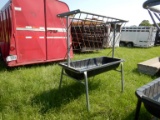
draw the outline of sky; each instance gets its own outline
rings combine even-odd
[[[125,25],[128,26],[137,25],[137,26],[144,20],[149,20],[151,24],[153,23],[147,11],[147,10],[142,7],[143,3],[147,0],[60,0],[68,4],[70,10],[74,10],[79,9],[83,11],[94,13],[107,16],[108,16],[130,21]],[[3,6],[3,5],[9,0],[0,0],[0,10]]]

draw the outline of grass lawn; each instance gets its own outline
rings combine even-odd
[[[145,84],[153,80],[159,76],[151,76],[142,74],[137,71],[137,63],[156,57],[160,56],[160,47],[144,48],[125,48],[116,48],[115,53],[115,57],[121,58],[125,60],[124,67],[124,71],[125,85],[123,94],[121,91],[120,73],[115,71],[111,71],[89,78],[89,86],[90,108],[92,109],[88,113],[86,107],[86,102],[84,85],[77,82],[68,77],[64,77],[61,90],[58,89],[61,72],[61,67],[56,63],[33,65],[19,67],[8,69],[4,66],[2,62],[0,64],[0,119],[5,120],[71,120],[130,120],[134,119],[135,110],[137,101],[135,94],[135,90]],[[111,56],[110,49],[106,49],[98,52],[82,54],[75,54],[73,60],[77,60],[87,58],[102,56]],[[150,120],[152,117],[145,109],[142,105],[140,113],[140,120]]]

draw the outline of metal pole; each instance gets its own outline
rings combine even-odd
[[[59,86],[59,90],[61,87],[62,82],[64,71],[63,73],[64,69],[62,68],[60,81]]]
[[[139,116],[140,109],[141,107],[141,103],[142,103],[140,99],[138,97],[138,100],[136,108],[135,119],[133,120],[138,120]]]
[[[156,26],[158,29],[159,31],[160,29],[160,27],[159,26],[154,19],[154,18],[150,10],[148,8],[148,12],[153,22]]]
[[[121,81],[122,89],[122,93],[124,90],[124,76],[123,67],[123,63],[121,63]]]
[[[66,24],[67,28],[67,65],[70,66],[70,34],[69,21],[69,16],[66,17],[66,22],[67,26]]]
[[[112,53],[112,58],[114,58],[115,45],[116,33],[116,23],[114,23],[114,27],[113,36],[113,40]]]
[[[88,83],[87,72],[84,72],[85,81],[86,93],[86,98],[87,110],[90,111],[89,96],[88,91]]]

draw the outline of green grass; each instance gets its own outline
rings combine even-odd
[[[73,120],[132,120],[134,117],[137,100],[135,93],[136,89],[158,77],[158,76],[151,77],[151,76],[142,74],[137,71],[137,63],[159,56],[160,47],[154,47],[150,48],[116,48],[115,53],[115,57],[121,58],[125,60],[124,67],[124,71],[125,85],[123,94],[121,91],[120,73],[115,71],[111,71],[98,75],[93,78],[89,78],[89,92],[91,111],[87,113],[86,107],[85,94],[85,90],[83,85],[67,77],[64,77],[61,90],[58,89],[61,72],[61,67],[57,63],[34,65],[19,67],[8,69],[4,66],[2,62],[0,64],[0,119],[7,120]],[[106,49],[101,51],[92,53],[80,54],[75,54],[72,60],[76,60],[94,57],[103,56],[107,56],[109,52],[111,57],[110,49]],[[152,116],[145,110],[144,106],[142,105],[140,115],[140,120],[150,120]]]

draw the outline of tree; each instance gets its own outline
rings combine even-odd
[[[158,26],[160,26],[160,23],[157,23]],[[156,27],[156,25],[154,24],[152,25]]]
[[[138,25],[141,26],[152,26],[149,21],[150,20],[144,20]]]

